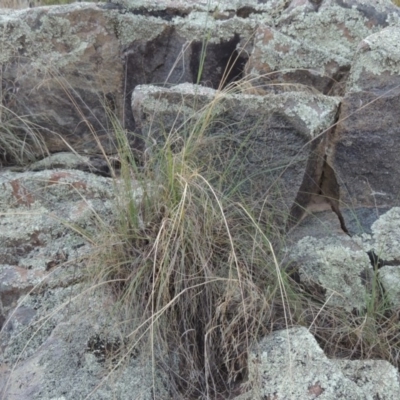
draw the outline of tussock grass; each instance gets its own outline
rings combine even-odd
[[[231,195],[233,182],[222,182],[216,179],[217,175],[222,179],[229,174],[213,170],[212,165],[202,163],[204,132],[211,122],[214,103],[210,103],[194,120],[185,122],[184,133],[176,131],[166,133],[164,143],[159,147],[153,147],[146,157],[142,168],[137,165],[128,144],[129,140],[121,128],[116,127],[121,164],[118,188],[119,202],[119,217],[115,230],[107,234],[97,268],[88,269],[92,273],[91,282],[111,282],[119,306],[128,312],[127,317],[141,327],[127,334],[137,346],[137,338],[144,335],[157,364],[169,372],[175,383],[175,395],[189,398],[202,396],[213,398],[218,393],[229,393],[245,375],[248,348],[259,334],[264,333],[269,321],[279,321],[271,316],[279,309],[283,318],[280,322],[282,327],[288,324],[289,314],[284,312],[286,276],[279,268],[273,244],[278,238],[268,238],[259,224],[260,216],[247,204],[240,203]],[[141,202],[136,199],[138,187],[142,194]]]

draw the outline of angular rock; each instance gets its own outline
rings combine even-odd
[[[339,119],[331,149],[327,161],[334,169],[340,189],[341,207],[353,210],[361,207],[382,208],[389,208],[398,205],[400,189],[400,178],[397,173],[398,169],[398,155],[400,151],[400,115],[398,111],[400,106],[400,49],[398,45],[400,38],[400,27],[388,27],[377,33],[369,36],[360,42],[352,66],[347,91],[342,103]]]
[[[66,150],[71,146],[80,151],[92,153],[99,152],[92,133],[96,133],[108,152],[112,146],[110,136],[110,122],[104,110],[106,105],[120,118],[122,114],[124,67],[120,52],[120,46],[112,20],[102,9],[91,3],[53,7],[42,7],[26,10],[5,12],[0,15],[0,27],[4,35],[0,40],[2,48],[0,59],[2,66],[2,79],[3,125],[17,128],[28,140],[28,144],[34,145],[34,135],[42,141],[43,149],[35,149],[39,154],[45,151],[45,146],[51,152]]]
[[[349,379],[360,387],[364,393],[364,398],[369,399],[380,398],[390,400],[394,400],[398,398],[400,394],[400,387],[399,372],[389,362],[382,360],[332,360],[332,362],[339,366],[340,369],[344,376]]]
[[[322,2],[293,0],[274,24],[265,23],[260,26],[255,34],[254,47],[246,67],[246,73],[253,84],[261,91],[303,90],[311,87],[325,94],[343,94],[343,82],[346,78],[357,46],[360,41],[372,33],[377,32],[386,26],[398,24],[400,17],[400,10],[389,1],[371,2],[367,5],[363,0],[342,1],[338,0],[328,0]]]
[[[312,293],[317,296],[319,292],[323,292],[326,304],[343,308],[351,313],[354,309],[360,311],[366,308],[367,300],[370,295],[369,285],[372,275],[372,267],[368,255],[358,243],[349,237],[342,234],[342,236],[333,236],[321,239],[308,236],[300,240],[290,251],[291,268],[296,269],[300,276],[300,280],[308,289]]]
[[[400,207],[393,207],[393,208],[378,218],[378,220],[373,223],[371,228],[372,232],[372,244],[371,248],[382,261],[400,265]]]
[[[400,265],[388,265],[380,268],[378,273],[379,279],[385,291],[387,298],[394,310],[397,310],[400,306]]]
[[[329,126],[333,123],[339,99],[301,93],[289,93],[266,97],[249,95],[224,93],[189,84],[183,84],[170,89],[141,85],[135,89],[132,99],[132,108],[138,127],[149,146],[148,151],[155,145],[162,146],[168,137],[173,141],[180,141],[181,136],[192,136],[186,143],[196,143],[192,155],[194,163],[197,158],[207,169],[206,174],[213,170],[225,180],[220,182],[225,190],[233,186],[238,194],[273,211],[283,225],[299,218],[311,196],[319,190],[318,183],[324,160],[324,144]]]
[[[322,400],[331,400],[342,399],[355,400],[381,398],[393,400],[397,399],[400,395],[399,375],[395,368],[385,361],[340,361],[328,359],[318,345],[315,339],[306,328],[300,327],[275,332],[261,340],[253,349],[249,356],[249,380],[247,384],[252,390],[235,398],[235,400],[248,400],[256,398],[263,398],[285,400],[315,398]]]
[[[113,357],[119,360],[117,353],[125,350],[122,343],[114,308],[110,306],[113,300],[105,295],[101,295],[82,285],[69,285],[71,286],[46,291],[44,295],[31,294],[21,303],[3,330],[0,341],[3,350],[0,356],[2,368],[0,375],[0,396],[9,400],[54,399],[74,400],[89,397],[103,400],[138,398],[146,400],[157,398],[168,400],[169,396],[163,385],[167,378],[159,371],[155,370],[146,353],[142,354],[138,351],[124,352],[127,356],[119,368]]]
[[[396,307],[400,306],[400,214],[400,207],[395,207],[379,217],[371,226],[371,234],[364,234],[359,237],[359,241],[366,251],[373,256],[374,266],[378,271],[378,278],[384,290],[386,297],[392,306]]]

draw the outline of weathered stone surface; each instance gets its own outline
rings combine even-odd
[[[365,38],[358,47],[351,70],[347,91],[342,103],[339,120],[328,161],[335,171],[340,188],[341,208],[356,209],[362,207],[386,208],[398,205],[400,190],[400,180],[397,173],[398,167],[398,155],[400,151],[400,115],[398,111],[400,106],[400,50],[398,46],[400,38],[400,27],[388,27],[380,32]]]
[[[270,1],[258,0],[156,0],[152,1],[144,0],[111,0],[112,3],[121,6],[128,10],[142,10],[143,13],[151,14],[155,12],[165,11],[164,17],[172,16],[177,11],[184,15],[193,11],[208,12],[232,12],[239,17],[246,17],[250,16],[255,17],[262,12],[266,12],[270,13],[274,11],[281,12],[284,8],[285,4],[285,0],[274,0]]]
[[[326,357],[314,338],[306,328],[293,328],[286,330],[278,331],[263,339],[254,347],[249,357],[249,380],[252,390],[234,399],[237,400],[248,400],[256,398],[263,398],[285,400],[315,398],[326,400],[346,399],[353,400],[381,398],[395,400],[400,396],[399,376],[395,368],[388,363],[380,361],[344,361],[330,360]]]
[[[308,1],[292,1],[279,18],[275,19],[275,24],[265,23],[259,27],[255,35],[254,47],[246,67],[247,76],[252,79],[253,85],[264,91],[305,90],[306,85],[316,89],[323,93],[343,93],[343,81],[347,76],[358,43],[372,33],[377,32],[389,25],[399,24],[400,18],[400,11],[389,1],[377,1],[366,3],[361,0],[344,1],[338,0],[327,0],[322,2]]]
[[[106,148],[110,151],[109,125],[104,108],[106,103],[119,118],[122,114],[124,65],[121,58],[119,42],[111,18],[101,9],[91,3],[77,4],[54,7],[43,7],[27,10],[4,12],[0,15],[0,25],[3,35],[0,40],[2,48],[0,59],[2,66],[3,105],[13,113],[9,115],[3,110],[3,122],[11,121],[17,123],[23,132],[43,136],[49,152],[68,150],[67,143],[79,151],[88,152],[98,152],[92,132],[97,134]],[[25,122],[12,119],[15,115],[20,116]]]
[[[400,265],[398,264],[396,265],[387,265],[380,268],[378,273],[379,279],[385,291],[385,293],[393,309],[398,309],[400,306]]]
[[[369,295],[369,281],[372,275],[372,267],[368,255],[358,243],[345,235],[333,236],[324,239],[307,236],[302,239],[291,249],[290,256],[293,265],[299,272],[300,280],[310,291],[316,294],[321,291],[324,293],[326,304],[337,306],[349,311],[365,309]]]
[[[110,306],[112,299],[104,295],[100,295],[81,285],[70,285],[69,287],[47,290],[45,294],[32,294],[21,303],[4,328],[0,341],[3,351],[0,357],[2,368],[0,375],[0,396],[10,400],[41,400],[60,399],[69,400],[82,399],[91,394],[92,398],[105,400],[138,398],[147,400],[154,398],[169,400],[168,392],[163,388],[163,377],[159,371],[155,371],[146,354],[135,351],[121,363],[120,369],[113,360],[113,351],[122,351],[121,338],[114,309]]]
[[[20,140],[28,145],[34,133],[44,138],[47,149],[35,149],[38,155],[74,149],[85,155],[59,153],[28,167],[22,175],[11,171],[0,173],[0,324],[3,328],[0,337],[0,397],[14,400],[83,398],[96,389],[95,399],[169,397],[159,384],[160,373],[145,360],[130,359],[111,379],[103,381],[114,361],[99,359],[95,344],[118,343],[117,320],[107,310],[113,299],[93,292],[79,284],[83,271],[82,257],[89,255],[99,222],[112,220],[114,187],[109,180],[80,172],[56,168],[73,168],[109,175],[107,164],[89,155],[99,152],[92,133],[96,133],[107,153],[114,152],[113,124],[103,107],[109,107],[126,130],[144,135],[153,145],[165,142],[165,133],[191,134],[190,121],[201,123],[202,108],[213,102],[198,154],[207,168],[221,171],[230,166],[226,181],[236,182],[240,195],[250,195],[254,203],[280,211],[277,219],[285,226],[290,215],[296,222],[305,210],[312,214],[290,233],[290,261],[308,292],[325,296],[326,305],[361,311],[371,295],[369,284],[374,277],[373,266],[393,308],[400,306],[399,209],[382,214],[398,202],[400,190],[397,168],[400,84],[399,12],[389,1],[335,0],[312,1],[215,0],[114,0],[104,4],[81,4],[16,12],[0,11],[2,83],[1,129],[14,128],[16,115],[24,116],[26,124],[18,120]],[[249,399],[259,395],[291,400],[314,396],[320,399],[400,398],[398,374],[387,362],[328,360],[305,329],[280,331],[261,342],[260,348],[251,355],[249,381],[253,388]],[[137,85],[198,82],[213,89],[240,78],[249,54],[252,54],[245,71],[259,80],[251,83],[262,85],[259,95],[280,90],[270,88],[271,83],[285,83],[284,90],[299,92],[258,96],[239,93],[224,94],[207,88],[186,85],[170,88]],[[337,130],[330,129],[340,100],[314,93],[345,94]],[[7,158],[0,139],[0,162]],[[360,235],[349,238],[343,231]],[[252,34],[258,25],[253,48]],[[244,93],[255,93],[244,86]]]
[[[400,207],[394,207],[383,215],[379,217],[379,219],[373,223],[371,228],[372,232],[372,249],[378,256],[382,260],[389,262],[400,264]]]
[[[372,255],[374,267],[378,270],[378,277],[388,299],[392,306],[397,307],[400,305],[400,212],[400,208],[394,207],[379,217],[371,226],[371,233],[365,233],[356,238],[365,251]]]
[[[372,294],[373,281],[377,277],[384,290],[384,294],[390,303],[396,308],[400,303],[400,254],[399,250],[400,236],[400,208],[395,207],[386,212],[382,209],[374,209],[362,208],[352,211],[353,216],[348,209],[344,214],[346,219],[351,221],[350,230],[354,236],[350,237],[341,230],[340,223],[336,215],[328,211],[317,212],[309,215],[289,233],[287,242],[289,250],[284,265],[288,265],[288,272],[298,278],[310,292],[317,292],[322,289],[325,294],[325,299],[330,299],[334,305],[347,308],[350,312],[352,306],[359,310],[365,309],[368,299]],[[374,269],[379,272],[374,276]]]
[[[12,400],[24,400],[61,398],[68,400],[83,398],[93,391],[98,399],[130,398],[133,392],[138,398],[153,399],[153,394],[164,399],[169,398],[162,386],[155,388],[153,384],[160,381],[159,372],[153,373],[153,367],[144,354],[133,353],[139,357],[127,358],[120,369],[116,369],[108,381],[104,380],[113,365],[111,353],[107,350],[110,346],[117,351],[121,351],[120,334],[112,298],[102,291],[96,291],[80,283],[85,273],[85,260],[93,253],[99,224],[109,224],[115,219],[114,204],[116,194],[113,180],[75,170],[56,169],[37,172],[18,173],[4,170],[0,174],[0,311],[0,349],[0,397]],[[53,157],[36,165],[37,168],[66,160],[65,154],[60,157]],[[86,158],[78,158],[79,164]],[[141,192],[137,187],[138,200]]]
[[[400,394],[400,387],[399,372],[389,362],[382,360],[332,360],[332,362],[339,366],[340,369],[344,376],[349,379],[360,387],[365,395],[361,398],[370,399],[381,398],[387,400],[394,400],[398,398]]]
[[[13,170],[40,171],[52,169],[71,169],[94,173],[103,176],[110,177],[112,173],[111,169],[117,169],[120,164],[118,157],[107,156],[107,159],[99,155],[88,156],[70,152],[60,152],[51,155],[41,160],[32,163],[25,167],[20,167],[10,168]]]
[[[173,140],[178,139],[180,135],[193,135],[193,142],[199,143],[195,153],[208,170],[217,170],[230,184],[234,183],[238,192],[265,206],[269,206],[285,222],[291,217],[298,218],[311,195],[320,189],[317,185],[323,164],[324,141],[326,137],[326,130],[334,120],[339,99],[301,93],[290,93],[266,97],[240,94],[228,94],[194,85],[185,84],[168,89],[151,86],[140,86],[133,92],[132,105],[134,115],[142,135],[148,138],[149,152],[154,144],[161,146],[169,135],[177,135]],[[205,132],[201,131],[202,118],[208,118]]]
[[[96,217],[96,213],[100,212],[104,221],[111,218],[113,213],[113,205],[112,201],[114,188],[111,180],[79,171],[67,170],[48,170],[40,172],[17,173],[8,171],[0,174],[0,251],[0,275],[1,279],[0,292],[0,309],[3,320],[19,298],[34,288],[38,288],[43,281],[48,286],[67,285],[82,276],[78,268],[74,274],[68,274],[82,256],[90,251],[90,236],[94,236],[98,226],[103,222]]]

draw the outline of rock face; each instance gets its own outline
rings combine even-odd
[[[306,328],[293,328],[288,330],[278,331],[263,339],[252,351],[249,360],[249,381],[253,384],[254,392],[249,392],[235,398],[235,400],[248,400],[258,398],[290,400],[295,399],[317,398],[323,400],[347,399],[352,400],[381,398],[396,400],[400,395],[400,382],[398,372],[389,363],[381,361],[359,361],[331,360],[326,357],[314,338]]]
[[[336,172],[340,187],[340,195],[343,208],[376,207],[390,207],[398,205],[400,192],[399,181],[396,173],[398,158],[400,131],[400,123],[398,110],[400,98],[400,52],[397,45],[400,35],[400,27],[390,27],[363,39],[358,46],[351,69],[346,94],[342,102],[338,125],[336,130],[329,161]]]
[[[229,81],[238,74],[245,61],[236,49],[241,40],[248,41],[256,22],[239,18],[215,20],[204,11],[197,19],[189,18],[190,11],[177,11],[176,5],[171,11],[168,1],[161,10],[147,13],[143,9],[143,4],[131,5],[128,12],[117,5],[72,4],[67,6],[43,7],[26,10],[4,12],[0,17],[0,26],[3,32],[1,61],[3,104],[8,111],[8,121],[15,123],[15,115],[28,117],[18,123],[21,133],[28,138],[34,134],[43,139],[48,151],[53,152],[69,150],[71,145],[76,151],[88,153],[101,153],[93,135],[97,136],[106,152],[115,152],[114,139],[112,135],[114,117],[126,128],[132,130],[135,126],[130,107],[130,98],[133,88],[140,83],[173,83],[201,81],[199,66],[201,57],[202,39],[208,28],[220,32],[209,41],[208,56],[202,68],[204,80],[217,88],[232,54],[237,53]]]
[[[366,308],[367,300],[370,295],[370,281],[373,274],[370,260],[367,254],[355,241],[348,237],[343,237],[342,236],[325,239],[306,237],[300,240],[292,251],[292,260],[298,267],[301,282],[313,291],[317,290],[322,288],[325,295],[325,300],[327,305],[333,305],[341,307],[350,312],[354,310],[362,311]]]
[[[368,302],[373,298],[372,287],[378,283],[382,285],[385,295],[393,311],[400,303],[400,293],[398,284],[400,275],[400,255],[398,251],[400,224],[400,210],[397,206],[380,215],[375,215],[375,221],[361,227],[370,233],[355,234],[351,237],[343,233],[336,218],[326,212],[318,213],[307,217],[288,235],[288,244],[289,250],[287,260],[292,271],[296,271],[299,275],[299,279],[311,293],[323,294],[323,301],[351,312],[355,311],[359,312],[368,308]]]
[[[360,0],[345,1],[327,0],[320,2],[279,0],[268,2],[252,0],[232,2],[180,1],[164,0],[150,3],[139,0],[115,0],[105,4],[76,4],[60,7],[45,7],[19,11],[4,11],[0,19],[1,28],[5,33],[2,45],[2,114],[3,128],[18,131],[26,149],[31,146],[31,156],[69,150],[71,146],[80,153],[96,154],[116,152],[113,131],[117,123],[121,128],[136,132],[131,138],[132,146],[142,149],[140,111],[131,108],[131,95],[138,84],[174,85],[185,82],[198,83],[216,89],[244,77],[247,81],[245,93],[263,95],[267,93],[298,92],[300,97],[290,96],[299,109],[304,106],[303,121],[309,106],[307,94],[315,93],[329,95],[320,103],[334,102],[332,95],[343,95],[337,127],[322,134],[326,120],[314,125],[313,138],[318,137],[308,148],[309,166],[300,168],[295,174],[306,172],[300,185],[298,176],[288,193],[289,200],[284,202],[284,213],[294,213],[298,219],[316,192],[323,195],[338,215],[341,208],[396,206],[398,180],[394,173],[397,150],[397,74],[399,9],[387,0],[365,4]],[[12,151],[0,140],[5,160],[9,160]],[[320,118],[320,109],[308,115],[312,122]],[[270,102],[262,107],[272,107],[265,115],[276,113],[277,107]],[[385,141],[379,135],[385,129]],[[27,117],[15,120],[15,115]],[[304,152],[293,157],[305,157]]]

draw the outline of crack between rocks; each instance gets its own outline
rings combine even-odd
[[[129,8],[119,4],[109,2],[97,6],[105,10],[116,10],[123,14],[127,13],[140,16],[160,18],[161,19],[169,22],[176,17],[187,18],[195,10],[190,8],[184,10],[176,8],[168,8],[156,10],[150,10],[143,7],[133,8]],[[267,12],[264,10],[258,10],[250,6],[244,6],[237,9],[224,9],[219,11],[218,8],[208,10],[208,14],[212,16],[216,19],[230,19],[236,17],[246,19],[255,14],[263,14]],[[223,13],[228,13],[226,17],[221,14]]]
[[[337,216],[339,220],[340,226],[344,233],[351,236],[346,226],[344,218],[340,210],[339,203],[340,205],[340,198],[339,185],[337,180],[336,175],[333,169],[329,164],[327,160],[327,156],[325,153],[324,160],[324,164],[323,166],[319,184],[320,191],[318,194],[326,199],[330,206],[332,210]]]

